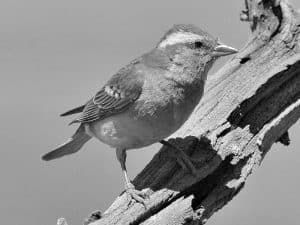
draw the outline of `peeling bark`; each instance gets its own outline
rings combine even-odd
[[[150,198],[146,203],[146,208],[141,204],[136,203],[128,205],[126,194],[121,194],[107,210],[100,216],[88,220],[87,224],[93,225],[116,224],[140,224],[147,225],[158,224],[162,225],[173,224],[203,224],[218,210],[230,201],[243,187],[247,178],[261,162],[273,143],[279,141],[284,144],[288,144],[289,140],[287,130],[300,118],[300,19],[297,11],[292,8],[286,0],[245,0],[246,9],[241,13],[241,20],[249,22],[252,33],[250,39],[240,52],[220,69],[213,80],[208,81],[205,95],[191,117],[182,128],[174,135],[172,140],[188,154],[199,161],[196,166],[197,172],[197,178],[182,171],[168,154],[167,147],[163,147],[137,177],[132,181],[138,189],[150,193]]]

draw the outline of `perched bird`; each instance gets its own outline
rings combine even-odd
[[[158,142],[171,146],[165,139],[177,130],[188,118],[202,97],[208,71],[217,58],[236,53],[236,49],[223,44],[206,32],[193,25],[174,25],[151,51],[134,60],[120,70],[85,104],[62,114],[64,116],[81,113],[79,117],[71,122],[80,124],[74,135],[65,143],[54,150],[44,155],[42,159],[48,161],[79,151],[85,143],[94,137],[116,149],[116,153],[125,177],[125,189],[131,198],[139,201],[143,201],[143,194],[134,188],[127,175],[125,162],[126,158],[126,150],[140,148]],[[194,171],[192,161],[180,150],[173,146],[180,164]]]

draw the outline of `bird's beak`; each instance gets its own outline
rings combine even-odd
[[[213,56],[216,57],[225,56],[237,53],[238,51],[238,50],[232,47],[228,46],[224,44],[220,44],[220,42],[215,48],[213,52]]]

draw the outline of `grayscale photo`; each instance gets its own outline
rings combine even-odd
[[[300,110],[300,2],[296,0],[248,0],[136,1],[90,1],[66,0],[40,1],[2,0],[0,6],[0,25],[1,119],[0,198],[0,212],[2,223],[6,225],[228,225],[295,225],[299,224],[300,152],[299,126]]]

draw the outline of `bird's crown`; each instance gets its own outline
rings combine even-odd
[[[168,31],[164,35],[159,42],[158,47],[163,48],[167,46],[172,45],[191,42],[200,41],[204,41],[214,43],[216,42],[216,39],[206,32],[194,25],[190,24],[176,24]]]

